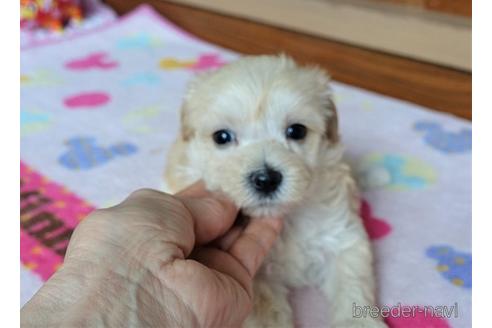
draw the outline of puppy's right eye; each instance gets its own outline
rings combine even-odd
[[[288,127],[285,132],[286,136],[288,139],[297,140],[301,140],[305,138],[307,133],[307,129],[304,125],[300,124],[293,124]]]
[[[219,145],[223,145],[231,142],[235,140],[234,134],[231,131],[223,129],[224,130],[219,130],[213,133],[213,139],[215,143]]]

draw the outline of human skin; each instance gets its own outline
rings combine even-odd
[[[280,218],[253,218],[245,228],[232,227],[238,211],[230,200],[221,195],[206,191],[202,183],[197,183],[174,196],[153,190],[142,190],[132,193],[126,200],[114,207],[95,211],[82,221],[75,230],[69,244],[63,265],[21,310],[21,326],[67,327],[86,326],[221,327],[240,327],[252,308],[252,279],[281,230],[282,222]]]

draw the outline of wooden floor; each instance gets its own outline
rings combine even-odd
[[[233,17],[218,14],[203,10],[175,4],[160,0],[106,0],[120,15],[127,12],[144,2],[149,3],[161,13],[182,28],[203,39],[221,46],[246,54],[287,53],[302,63],[315,63],[326,69],[335,80],[405,100],[437,110],[447,112],[471,120],[471,74],[459,71],[352,46],[332,41]]]

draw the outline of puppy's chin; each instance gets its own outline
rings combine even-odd
[[[243,213],[248,216],[251,217],[255,218],[268,217],[281,217],[285,215],[288,211],[289,210],[284,207],[280,206],[260,206],[256,207],[250,207],[242,208]]]
[[[245,215],[255,218],[266,217],[280,217],[284,216],[291,211],[295,204],[293,203],[268,202],[259,201],[258,203],[254,204],[249,204],[240,208]]]

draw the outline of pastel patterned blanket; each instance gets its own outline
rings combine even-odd
[[[144,5],[127,16],[70,40],[56,40],[21,51],[21,299],[24,304],[60,265],[72,230],[85,215],[95,208],[108,206],[122,200],[129,192],[141,187],[159,188],[167,151],[178,130],[178,112],[187,81],[197,72],[218,67],[238,57],[235,53],[201,41],[177,28]],[[360,212],[374,245],[379,287],[379,303],[394,312],[387,321],[391,327],[471,327],[471,124],[458,118],[433,112],[414,105],[344,85],[334,83],[343,139],[347,149],[346,155],[363,190]],[[320,327],[326,323],[324,304],[314,287],[293,291],[292,302],[299,327]],[[406,306],[414,309],[412,317],[397,314]],[[354,308],[354,315],[359,315],[360,309]]]

